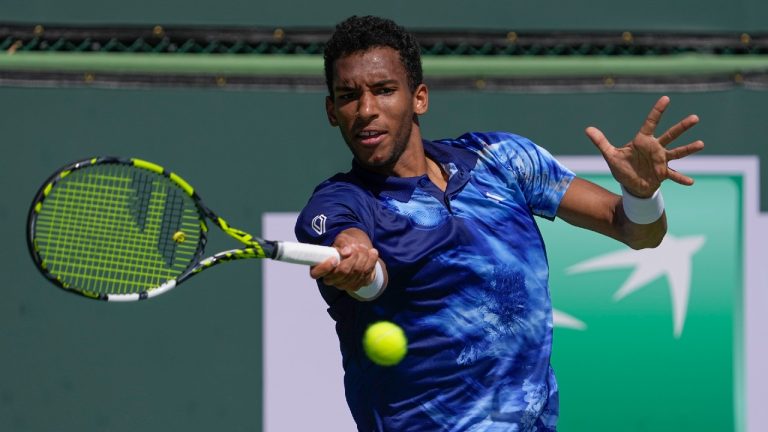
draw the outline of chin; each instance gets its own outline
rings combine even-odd
[[[386,168],[392,165],[392,161],[388,158],[374,157],[364,158],[357,158],[358,162],[362,165],[366,167],[379,169],[382,168]]]

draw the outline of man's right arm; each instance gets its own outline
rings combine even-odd
[[[315,279],[322,279],[323,284],[346,291],[352,296],[361,300],[371,300],[379,296],[386,286],[388,281],[386,266],[380,258],[369,237],[365,232],[357,228],[348,228],[337,235],[331,246],[337,248],[342,260],[338,262],[333,258],[310,268],[310,276]],[[362,297],[356,293],[364,287],[368,293],[372,288],[374,295]],[[376,273],[381,270],[381,274]]]

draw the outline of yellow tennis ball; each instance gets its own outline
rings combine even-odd
[[[186,240],[186,236],[184,232],[182,231],[178,231],[172,235],[172,239],[177,243],[182,243]]]
[[[363,347],[368,357],[375,363],[382,366],[392,366],[397,364],[403,359],[407,352],[407,339],[404,332],[401,327],[391,322],[385,321],[380,321],[371,325],[365,332],[363,339]]]

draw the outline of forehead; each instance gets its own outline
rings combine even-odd
[[[348,82],[363,82],[387,80],[393,79],[405,82],[407,79],[407,73],[399,54],[396,50],[390,47],[375,47],[364,51],[359,51],[343,56],[336,60],[334,67],[334,82],[340,84]]]

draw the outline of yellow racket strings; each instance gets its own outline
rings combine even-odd
[[[68,287],[99,294],[122,294],[142,292],[160,285],[182,273],[195,257],[200,237],[200,218],[192,199],[176,185],[162,175],[134,167],[114,164],[92,166],[75,171],[59,181],[44,200],[36,221],[35,241],[45,269]]]

